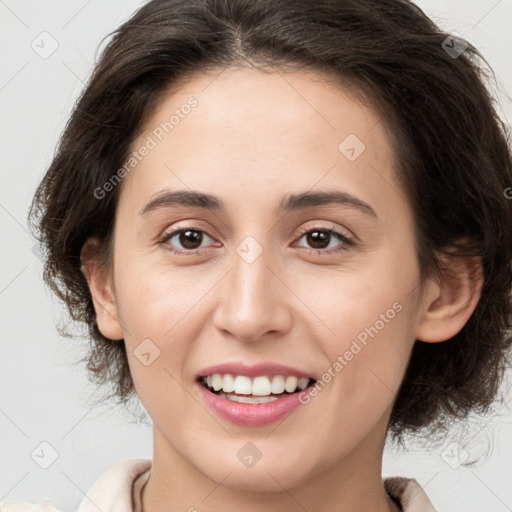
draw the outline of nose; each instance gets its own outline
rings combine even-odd
[[[231,260],[232,268],[219,284],[218,301],[213,320],[216,328],[245,342],[257,341],[263,338],[282,336],[291,329],[292,318],[293,294],[287,286],[284,272],[279,270],[280,266],[272,263],[270,251],[264,251],[253,261],[245,259],[235,251]]]

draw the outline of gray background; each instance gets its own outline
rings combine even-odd
[[[49,499],[62,511],[75,510],[86,492],[109,465],[128,458],[152,458],[152,438],[150,425],[128,423],[127,415],[111,406],[93,406],[94,388],[86,379],[84,364],[71,364],[85,354],[88,342],[58,337],[54,326],[62,317],[62,307],[42,285],[42,266],[27,231],[26,216],[29,203],[36,186],[51,161],[54,149],[74,102],[92,70],[99,41],[145,2],[131,0],[47,1],[0,0],[0,43],[2,64],[0,68],[1,162],[0,216],[1,230],[0,318],[2,338],[0,362],[1,393],[0,398],[0,503]],[[439,512],[512,511],[512,487],[510,483],[512,464],[512,417],[509,392],[497,414],[453,431],[437,448],[410,444],[408,454],[386,449],[383,476],[398,475],[417,478]],[[496,72],[500,90],[500,110],[506,119],[511,120],[512,104],[507,91],[512,91],[511,36],[512,0],[421,0],[416,3],[442,27],[466,38],[480,49]],[[452,442],[464,446],[470,460],[488,451],[488,456],[472,467],[459,466]],[[59,46],[53,54],[44,59],[30,46],[38,44],[40,53],[51,49],[51,39],[40,34],[47,31]],[[52,449],[42,443],[47,441],[56,451],[57,458],[47,470],[39,465],[51,462]]]

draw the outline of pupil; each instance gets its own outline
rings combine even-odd
[[[330,233],[323,231],[311,231],[308,235],[308,242],[315,248],[325,248],[324,244],[327,240],[327,246],[329,241]]]
[[[188,249],[194,249],[196,248],[194,244],[198,242],[198,245],[201,245],[202,239],[202,233],[194,230],[186,230],[181,233],[179,239],[180,237],[180,242],[182,246]],[[192,239],[192,241],[189,240]]]

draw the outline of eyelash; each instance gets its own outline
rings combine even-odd
[[[340,248],[327,250],[325,249],[310,249],[303,247],[300,248],[316,255],[328,255],[345,251],[355,245],[355,241],[347,237],[333,228],[314,228],[308,227],[300,231],[298,238],[299,241],[306,233],[317,232],[327,233],[332,236],[333,236],[344,244]],[[195,227],[178,228],[170,233],[165,233],[158,241],[158,243],[166,246],[165,248],[174,254],[183,255],[200,255],[209,250],[207,249],[199,249],[183,251],[179,251],[170,247],[168,241],[176,235],[188,231],[201,232],[212,238],[206,231]]]

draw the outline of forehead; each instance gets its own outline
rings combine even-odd
[[[288,72],[276,71],[268,72],[247,68],[229,68],[224,70],[196,76],[163,97],[147,121],[141,134],[132,146],[132,151],[141,153],[145,145],[149,148],[127,176],[124,187],[134,208],[163,187],[205,189],[234,199],[237,190],[254,200],[258,189],[266,200],[286,188],[290,193],[342,184],[350,191],[377,201],[397,192],[394,173],[394,155],[383,122],[369,106],[362,103],[354,94],[327,80],[325,76],[304,71]]]

